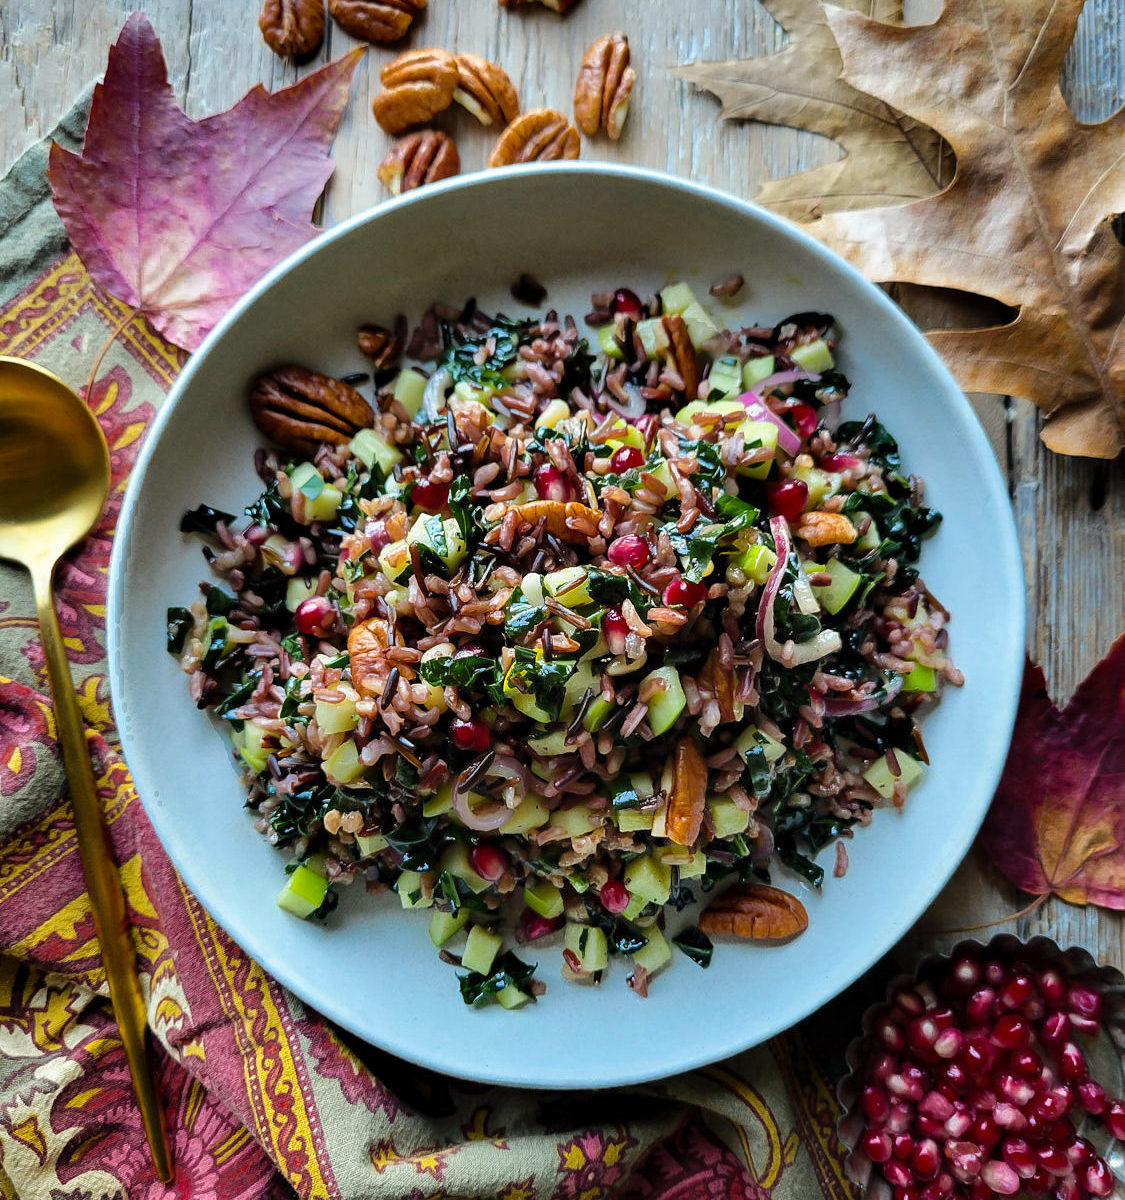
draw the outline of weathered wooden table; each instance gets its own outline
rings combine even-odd
[[[478,53],[506,67],[526,108],[544,104],[569,111],[577,66],[587,44],[617,28],[629,35],[639,79],[622,141],[586,143],[584,155],[641,164],[706,182],[749,198],[766,178],[831,160],[838,152],[832,143],[809,134],[751,123],[718,123],[716,102],[675,79],[668,68],[677,63],[773,53],[785,44],[785,34],[754,0],[585,0],[564,18],[534,5],[518,12],[501,10],[495,0],[431,0],[423,21],[406,44]],[[190,115],[200,116],[229,106],[255,82],[274,87],[294,81],[298,71],[269,52],[257,31],[258,0],[0,0],[0,168],[6,170],[22,150],[48,130],[104,67],[107,49],[129,10],[146,11],[162,40],[174,88]],[[1030,652],[1044,667],[1053,696],[1065,699],[1125,626],[1125,460],[1110,464],[1054,457],[1038,442],[1036,409],[1024,401],[980,396],[975,401],[1007,476],[1020,533],[1027,579]],[[336,168],[324,212],[328,224],[377,203],[386,196],[374,173],[390,140],[372,120],[368,103],[379,89],[378,70],[396,51],[375,47],[359,69],[350,106],[335,145]],[[1125,99],[1125,4],[1120,0],[1089,0],[1063,74],[1063,87],[1080,120],[1102,120]],[[896,954],[906,965],[920,948],[937,949],[958,940],[952,929],[973,926],[1018,910],[1026,900],[974,853]],[[1125,921],[1118,915],[1051,902],[1013,926],[1022,937],[1044,932],[1065,945],[1082,944],[1103,961],[1125,968]],[[462,115],[455,129],[464,170],[481,169],[495,137]],[[353,43],[332,27],[317,62],[339,55]]]

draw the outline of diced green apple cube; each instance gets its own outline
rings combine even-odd
[[[329,781],[339,785],[345,785],[359,778],[366,771],[366,766],[360,759],[358,747],[353,739],[347,738],[323,760],[323,771]]]
[[[509,835],[526,833],[533,829],[540,828],[548,823],[551,815],[541,797],[534,793],[528,792],[512,815],[500,828],[500,833]]]
[[[308,918],[321,907],[327,895],[329,884],[328,879],[300,863],[288,876],[285,884],[277,898],[277,904],[283,909],[300,918]]]
[[[655,688],[655,693],[649,701],[647,718],[650,729],[658,736],[664,733],[673,726],[686,706],[686,698],[680,680],[678,672],[674,666],[665,666],[648,673],[640,689],[646,692],[651,688]]]
[[[662,905],[666,903],[669,897],[671,888],[671,869],[648,854],[634,860],[626,865],[623,878],[627,890],[633,895],[641,898],[646,901]]]
[[[729,838],[745,832],[749,826],[751,815],[728,798],[715,796],[707,799],[707,809],[716,840]]]
[[[428,381],[427,377],[414,368],[410,367],[401,370],[395,380],[393,387],[394,399],[400,403],[410,418],[414,418],[421,409],[425,387]]]
[[[349,732],[357,726],[359,720],[354,700],[344,699],[334,703],[318,699],[315,703],[315,717],[318,728],[324,734],[330,734]]]
[[[564,947],[578,957],[581,971],[591,973],[605,969],[608,964],[608,943],[604,932],[599,927],[568,922],[564,935]]]
[[[663,311],[670,314],[682,314],[690,305],[699,303],[690,284],[680,281],[669,285],[662,290],[660,295]]]
[[[896,782],[901,782],[908,790],[924,775],[924,767],[922,763],[901,751],[896,749],[895,756],[899,769],[897,777],[892,771],[885,755],[876,760],[863,773],[863,777],[884,800],[892,799]]]
[[[824,610],[831,614],[839,613],[854,594],[862,581],[862,576],[836,558],[830,558],[827,563],[817,569],[831,576],[831,582],[823,585],[812,585],[813,593]]]
[[[524,897],[526,905],[539,915],[549,919],[560,916],[564,910],[564,902],[561,890],[547,879],[538,879],[524,887]]]
[[[834,357],[827,343],[822,339],[818,339],[793,348],[789,352],[789,356],[799,368],[806,371],[819,373],[833,369],[835,365]]]
[[[542,578],[545,592],[569,608],[592,603],[593,599],[589,591],[589,578],[587,570],[580,566],[572,566],[548,573]]]
[[[747,390],[754,390],[757,384],[775,373],[775,358],[772,354],[750,359],[742,366],[742,386]]]
[[[644,930],[644,936],[648,939],[647,944],[633,954],[633,963],[644,968],[649,976],[653,975],[668,963],[671,958],[671,947],[659,929],[655,926]]]
[[[455,913],[446,912],[439,909],[434,911],[431,918],[429,928],[429,936],[435,948],[440,948],[467,924],[470,914],[468,908],[462,907]]]
[[[515,1010],[531,1002],[532,997],[512,984],[508,984],[496,993],[496,998],[501,1007],[507,1010]]]
[[[932,692],[936,690],[937,684],[937,675],[934,668],[920,663],[914,663],[910,672],[905,677],[902,689],[906,692]]]
[[[349,444],[350,452],[370,470],[377,464],[385,475],[390,475],[395,465],[403,460],[403,453],[389,442],[379,433],[373,429],[361,429],[354,435]]]
[[[773,456],[761,462],[746,466],[739,466],[736,472],[747,477],[761,479],[768,475],[776,454],[779,428],[771,422],[748,419],[739,424],[737,432],[742,432],[745,450],[764,448],[771,451]]]
[[[403,909],[411,909],[425,907],[433,906],[432,883],[432,876],[428,876],[424,879],[423,875],[415,871],[405,870],[399,876],[394,886]],[[425,882],[429,882],[429,888],[424,887]]]
[[[493,963],[503,944],[502,935],[491,932],[481,925],[473,925],[469,931],[464,949],[461,956],[461,965],[466,969],[487,976],[491,971]]]
[[[786,749],[783,744],[762,731],[755,726],[751,725],[746,728],[735,742],[736,751],[745,759],[751,748],[756,746],[761,748],[767,762],[772,763],[784,757]]]

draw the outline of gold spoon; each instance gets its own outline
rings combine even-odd
[[[81,860],[112,1001],[157,1176],[166,1183],[173,1177],[162,1108],[145,1042],[145,1014],[119,877],[109,845],[86,743],[84,729],[54,609],[52,579],[59,557],[88,534],[101,515],[110,484],[110,463],[105,439],[95,418],[77,394],[51,372],[26,362],[0,355],[0,558],[20,563],[30,572],[76,827]]]

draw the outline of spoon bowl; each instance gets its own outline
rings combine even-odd
[[[0,356],[0,558],[23,564],[31,575],[50,688],[52,694],[84,875],[112,1002],[157,1176],[167,1182],[173,1176],[163,1114],[145,1041],[146,1021],[120,879],[107,835],[85,739],[85,733],[54,608],[52,583],[55,566],[64,553],[89,533],[101,515],[111,481],[109,451],[97,420],[75,391],[44,367]]]

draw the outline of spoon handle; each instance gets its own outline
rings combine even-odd
[[[146,1018],[120,880],[102,814],[85,737],[84,723],[77,701],[54,608],[52,582],[54,564],[37,564],[32,570],[38,618],[73,811],[80,855],[109,990],[156,1173],[161,1181],[170,1182],[173,1173],[163,1110],[145,1040]]]

